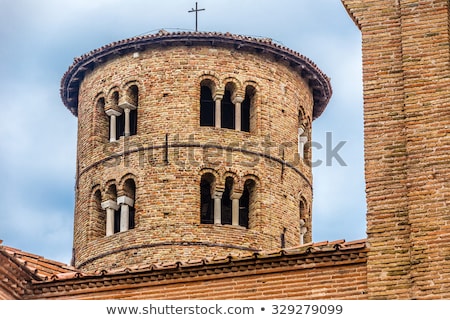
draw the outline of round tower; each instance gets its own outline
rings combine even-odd
[[[76,59],[62,79],[61,93],[64,104],[78,119],[76,194],[74,229],[74,265],[83,270],[113,268],[167,261],[198,259],[220,255],[235,255],[294,246],[311,241],[312,180],[310,143],[312,121],[322,113],[331,96],[330,80],[308,58],[265,39],[259,39],[228,34],[189,32],[170,33],[161,31],[156,34],[132,38],[107,45]]]

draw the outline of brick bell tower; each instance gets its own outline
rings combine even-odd
[[[312,172],[309,147],[312,121],[323,112],[331,96],[330,80],[307,58],[269,40],[219,33],[169,33],[162,30],[158,33],[112,43],[76,59],[62,78],[61,96],[65,105],[78,119],[78,132],[75,215],[74,219],[74,265],[83,270],[91,270],[149,264],[160,261],[185,260],[279,249],[311,241]]]
[[[446,0],[342,0],[345,7],[361,31],[363,60],[365,143],[365,168],[367,203],[367,231],[370,248],[367,265],[368,297],[374,299],[450,299],[450,149],[450,2]]]

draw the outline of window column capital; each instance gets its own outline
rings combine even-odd
[[[109,209],[118,210],[119,208],[119,206],[116,201],[112,200],[107,200],[101,203],[102,210],[103,209]]]
[[[233,200],[235,199],[238,200],[240,199],[243,193],[238,191],[234,191],[230,196],[230,199]]]
[[[234,104],[242,103],[244,100],[245,99],[241,96],[237,96],[237,95],[233,97],[232,96],[231,102]]]
[[[217,190],[212,193],[212,198],[215,199],[222,199],[223,193],[225,192],[221,191],[217,191]]]
[[[222,100],[224,95],[224,91],[218,91],[216,92],[215,92],[213,96],[213,100],[217,101],[218,100]]]
[[[131,198],[127,196],[121,196],[117,198],[117,203],[118,205],[125,204],[131,207],[134,205],[134,200]]]
[[[105,113],[109,116],[119,116],[123,113],[115,109],[111,108],[106,110],[105,109]]]
[[[137,109],[137,106],[134,105],[126,101],[123,102],[118,105],[119,108],[124,110],[128,109],[129,110],[133,110]]]

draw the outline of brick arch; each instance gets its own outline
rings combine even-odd
[[[106,182],[103,190],[103,194],[102,199],[109,200],[116,200],[118,189],[118,185],[116,180],[115,179],[111,179]],[[115,188],[115,196],[113,193]]]
[[[257,133],[259,132],[260,125],[258,125],[258,116],[260,105],[259,101],[258,103],[259,95],[258,97],[259,88],[258,84],[254,81],[245,81],[243,84],[243,100],[241,106],[241,130],[246,132]]]
[[[94,104],[95,103],[100,99],[102,98],[105,99],[105,104],[107,100],[107,93],[106,95],[104,91],[101,91],[97,93],[93,99]]]
[[[132,86],[134,85],[138,87],[138,88],[143,87],[141,81],[138,79],[131,79],[133,80],[128,80],[123,83],[121,87],[121,90],[125,92]]]
[[[200,86],[204,85],[209,87],[211,90],[213,98],[216,94],[218,90],[219,87],[221,87],[220,81],[218,77],[212,73],[208,73],[200,76],[199,79]]]
[[[103,91],[97,94],[94,99],[92,104],[93,108],[92,112],[91,129],[92,134],[96,138],[100,138],[99,142],[102,143],[108,139],[109,131],[108,132],[109,123],[108,118],[105,112],[107,103],[107,98]]]
[[[102,194],[102,190],[100,184],[97,184],[92,187],[91,192],[89,206],[88,211],[89,209],[89,223],[88,230],[89,228],[88,237],[88,241],[94,240],[100,238],[104,236],[106,232],[106,212],[102,209],[101,205],[103,197]]]
[[[306,121],[309,119],[308,118],[305,112],[303,105],[300,104],[297,109],[298,109],[298,121],[299,125],[302,125],[306,127],[306,124],[310,121]]]
[[[227,178],[231,178],[234,180],[234,184],[238,185],[239,177],[237,173],[231,170],[226,170],[221,174],[220,185],[225,185],[226,181]]]
[[[200,126],[215,126],[215,118],[216,120],[215,111],[215,102],[214,102],[216,95],[218,84],[218,79],[209,75],[205,75],[201,77],[199,84],[197,96],[198,96],[200,100],[199,109]],[[209,88],[209,93],[208,91],[206,88]]]
[[[310,220],[311,222],[311,205],[303,195],[302,196],[300,191],[299,194],[299,201],[298,199],[299,210],[300,232],[299,236],[300,240],[300,244],[302,245],[306,242],[307,242],[311,241],[312,237],[311,236],[311,231],[313,230],[308,230],[306,226],[310,226],[311,225]]]
[[[106,104],[108,108],[113,108],[117,109],[120,99],[121,94],[121,90],[119,87],[115,86],[111,88],[110,89],[107,95]],[[116,96],[117,94],[117,98]]]
[[[204,168],[199,171],[200,180],[198,184],[199,185],[200,199],[200,211],[199,222],[202,224],[214,224],[214,215],[213,203],[212,198],[216,190],[216,184],[220,177],[217,171],[213,169],[209,168]]]
[[[199,170],[199,175],[200,177],[207,173],[208,173],[212,174],[215,178],[216,181],[220,181],[220,173],[215,169],[209,167],[205,167]]]
[[[119,179],[118,188],[118,194],[121,195],[125,195],[130,196],[128,193],[131,191],[125,189],[127,189],[126,182],[127,184],[127,181],[131,180],[134,182],[135,188],[134,193],[136,192],[138,188],[137,177],[132,173],[128,173],[121,177],[120,181]],[[135,193],[133,196],[135,197]]]
[[[261,181],[257,174],[258,173],[248,172],[246,173],[240,177],[239,182],[239,186],[242,190],[244,187],[245,181],[250,179],[253,180],[254,180],[258,187],[260,187],[262,182]]]
[[[223,91],[227,90],[231,90],[230,91],[232,95],[232,99],[236,98],[236,96],[241,96],[243,99],[243,88],[242,84],[237,78],[233,77],[227,77],[222,80]]]

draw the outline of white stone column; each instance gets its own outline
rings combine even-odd
[[[119,104],[119,108],[123,109],[125,114],[125,121],[124,136],[130,136],[130,112],[131,110],[135,110],[137,107],[127,102],[126,102]]]
[[[241,131],[241,105],[244,99],[241,97],[235,97],[232,102],[235,106],[235,130],[237,131]]]
[[[241,197],[242,194],[234,193],[230,197],[232,201],[232,225],[235,226],[239,226],[239,201]]]
[[[214,98],[215,102],[215,127],[217,128],[221,128],[221,102],[223,97],[224,96],[220,94],[216,94]]]
[[[118,111],[113,109],[109,109],[104,112],[110,117],[110,142],[113,142],[117,141],[116,134],[117,116],[120,116],[121,114],[122,113]]]
[[[134,204],[134,200],[129,197],[125,196],[121,196],[117,198],[117,204],[120,205],[121,210],[120,215],[120,232],[126,231],[129,230],[129,213],[130,209]]]
[[[303,127],[299,127],[298,132],[298,153],[300,158],[303,159],[304,159],[304,152],[305,146],[308,141],[308,138]]]
[[[110,235],[114,234],[114,217],[115,211],[119,209],[119,207],[115,201],[111,200],[108,200],[101,203],[101,205],[102,209],[106,210],[106,236],[110,236]]]
[[[219,192],[215,191],[213,195],[214,203],[214,224],[221,224],[221,201],[223,193],[224,192]]]
[[[305,221],[302,219],[300,219],[300,245],[303,245],[304,243],[304,237],[307,231],[307,228],[305,226]]]

